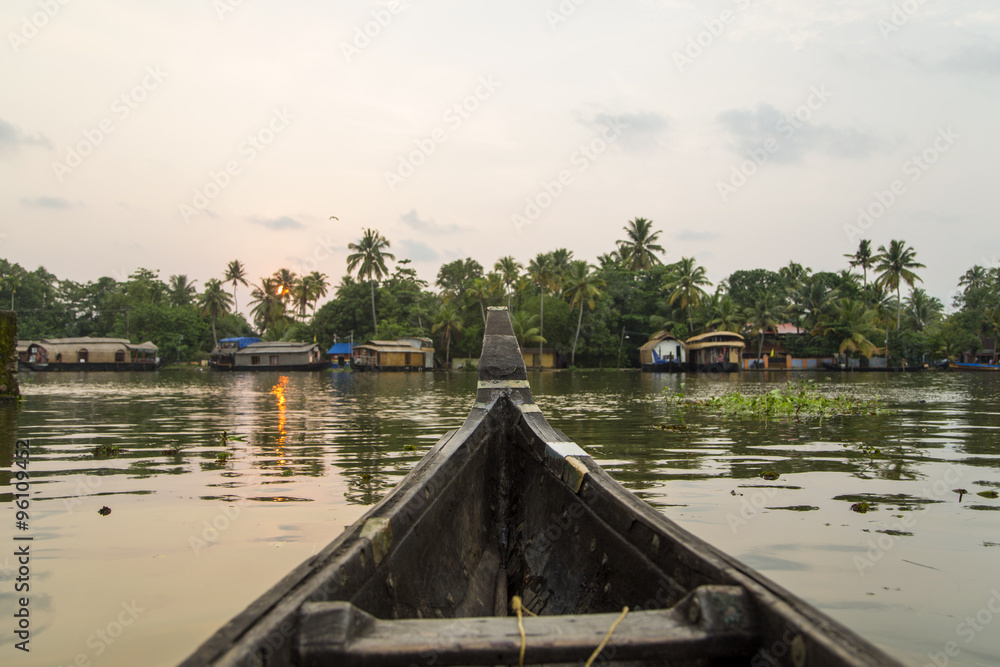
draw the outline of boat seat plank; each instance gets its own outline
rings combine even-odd
[[[323,602],[304,605],[300,614],[298,645],[299,657],[302,665],[391,666],[409,667],[415,655],[433,656],[435,665],[488,665],[517,663],[522,644],[517,617],[490,617],[385,621],[378,619],[347,602]],[[743,588],[732,586],[701,586],[671,609],[629,612],[616,627],[605,651],[616,660],[646,660],[669,655],[672,661],[747,657],[753,653],[757,638],[751,602]],[[524,617],[525,661],[532,664],[583,662],[591,655],[621,615],[614,613]]]

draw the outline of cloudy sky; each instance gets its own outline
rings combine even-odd
[[[1000,146],[1000,9],[994,0],[862,0],[616,0],[408,0],[401,2],[186,0],[171,3],[100,0],[5,0],[0,7],[0,256],[83,282],[107,275],[122,278],[139,266],[204,280],[220,276],[228,260],[241,259],[254,279],[280,268],[323,271],[336,283],[345,272],[346,245],[373,226],[430,282],[443,262],[471,256],[488,268],[503,254],[525,262],[539,252],[565,246],[589,261],[613,248],[629,218],[652,218],[671,261],[693,255],[716,282],[738,268],[778,268],[793,259],[816,270],[839,270],[864,236],[876,247],[898,237],[916,248],[927,290],[945,300],[967,267],[1000,264],[1000,227],[996,220]]]

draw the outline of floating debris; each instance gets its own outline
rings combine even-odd
[[[865,501],[860,501],[862,502],[855,503],[851,505],[850,509],[855,512],[860,513],[867,513],[871,508],[870,504]]]
[[[161,454],[165,456],[179,456],[183,449],[179,446],[174,446],[167,449],[162,450]]]
[[[101,445],[96,447],[92,451],[93,455],[98,458],[105,458],[117,456],[126,452],[125,449],[116,445]]]
[[[106,516],[110,514],[112,510],[108,507],[107,506],[103,506],[102,508],[98,510],[98,513],[103,516]]]
[[[969,493],[966,489],[962,488],[958,488],[960,489],[953,489],[953,492],[957,493],[959,496],[959,502],[961,502],[964,495]]]
[[[764,479],[769,481],[773,481],[779,479],[780,475],[776,471],[772,470],[763,470],[759,476]]]
[[[418,447],[414,444],[405,444],[407,445],[403,445],[403,450],[406,451],[416,451]]]
[[[228,452],[219,452],[217,455],[217,460],[221,463],[227,462],[229,458],[231,458],[232,454]]]
[[[976,494],[984,498],[996,499],[1000,494],[995,490],[987,490],[978,492]]]

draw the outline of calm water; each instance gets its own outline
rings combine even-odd
[[[23,374],[24,403],[19,412],[0,407],[2,504],[11,507],[10,467],[15,437],[31,438],[32,510],[27,534],[31,536],[31,653],[16,652],[9,628],[0,635],[4,665],[67,665],[86,660],[95,665],[172,665],[296,565],[325,545],[391,488],[444,432],[461,424],[473,400],[476,378],[471,374],[233,374],[162,370],[152,374]],[[1000,592],[1000,501],[976,493],[1000,489],[1000,376],[960,373],[809,375],[823,390],[882,397],[899,414],[799,423],[746,424],[673,409],[660,398],[664,389],[701,397],[737,387],[755,391],[786,382],[786,375],[672,376],[610,372],[535,374],[529,379],[537,401],[552,423],[577,441],[617,479],[684,527],[746,562],[912,665],[934,664],[1000,665]],[[0,615],[9,620],[14,606],[13,513],[0,529]],[[851,504],[865,500],[873,506],[866,515],[850,511]],[[125,450],[109,457],[94,452],[101,444]],[[781,478],[765,482],[761,470],[775,470]],[[861,447],[878,448],[882,454],[870,459]],[[240,438],[222,445],[223,430]]]

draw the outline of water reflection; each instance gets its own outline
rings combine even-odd
[[[528,374],[533,393],[549,420],[600,462],[615,478],[685,527],[768,574],[851,625],[901,651],[911,644],[918,658],[949,640],[957,619],[982,606],[968,595],[1000,584],[995,565],[1000,540],[995,519],[1000,501],[976,493],[1000,487],[1000,379],[972,374],[811,374],[822,391],[882,397],[898,414],[807,422],[750,423],[675,409],[662,400],[663,391],[701,397],[737,388],[761,392],[800,375],[782,373],[706,376],[607,372]],[[223,569],[249,545],[270,541],[280,545],[311,539],[316,550],[389,490],[445,432],[461,425],[474,398],[477,377],[471,373],[358,374],[340,373],[281,374],[162,372],[141,374],[86,373],[25,375],[23,408],[0,407],[0,456],[10,463],[14,433],[33,439],[33,483],[38,505],[56,518],[45,528],[47,538],[66,545],[52,566],[72,570],[73,548],[106,556],[134,541],[142,513],[154,513],[161,522],[212,519],[228,503],[262,510],[213,546]],[[1000,659],[1000,632],[994,637],[978,636],[976,650]],[[913,628],[902,634],[887,619],[907,615]],[[100,444],[120,447],[115,456],[94,455]],[[91,510],[105,503],[115,511],[106,521]],[[865,515],[851,512],[850,505],[864,501],[872,507]],[[777,480],[762,479],[763,471],[774,471]],[[860,572],[855,557],[871,561]],[[960,503],[954,488],[969,490]],[[0,482],[9,481],[9,468],[0,472]]]

